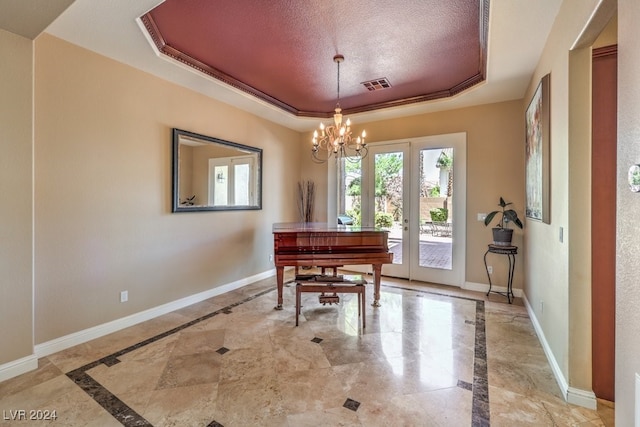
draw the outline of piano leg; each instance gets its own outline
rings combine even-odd
[[[381,272],[382,264],[372,264],[373,269],[374,283],[374,301],[372,304],[373,307],[380,307],[381,305],[379,301],[380,297]]]
[[[277,306],[273,309],[279,310],[283,310],[283,290],[284,270],[284,266],[276,266],[277,288]]]

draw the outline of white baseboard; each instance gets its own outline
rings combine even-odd
[[[635,417],[636,419],[634,423],[635,427],[640,427],[640,376],[636,371],[636,398],[635,403],[636,401],[636,406],[635,411],[636,415]]]
[[[35,369],[38,367],[38,360],[37,355],[33,354],[1,365],[0,366],[0,382],[4,381]]]
[[[468,281],[463,284],[462,289],[481,292],[486,294],[489,290],[489,286],[488,284],[473,282],[468,282]],[[490,288],[494,291],[506,293],[507,291],[507,286],[498,286],[494,285]],[[521,289],[512,289],[513,293],[515,297],[522,297],[523,293]]]
[[[568,383],[546,339],[545,335],[532,307],[524,293],[523,298],[524,303],[537,335],[552,369],[553,373],[565,399],[569,403],[581,406],[593,410],[597,409],[597,400],[595,394],[590,390],[584,390],[572,387],[569,387]]]
[[[595,410],[597,409],[597,399],[595,393],[591,391],[579,389],[573,387],[569,387],[567,391],[567,395],[566,399],[568,403],[574,404],[580,406],[590,409]]]
[[[43,357],[89,341],[171,312],[222,294],[238,289],[251,283],[271,277],[275,274],[275,270],[271,270],[262,273],[213,288],[209,290],[174,301],[90,328],[67,335],[35,346],[35,354],[38,357]]]

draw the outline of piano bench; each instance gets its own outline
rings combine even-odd
[[[296,277],[296,327],[299,323],[299,317],[301,310],[301,294],[307,292],[320,293],[324,294],[329,293],[356,293],[358,300],[358,315],[362,320],[362,328],[364,329],[366,324],[365,319],[365,302],[366,298],[365,291],[365,286],[367,282],[360,275],[350,276],[336,276],[314,275],[302,275]],[[334,302],[330,296],[326,299],[330,304]]]

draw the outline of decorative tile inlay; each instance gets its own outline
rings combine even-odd
[[[464,389],[471,391],[473,386],[472,385],[471,383],[462,380],[458,380],[457,386]]]
[[[84,367],[68,372],[67,376],[71,379],[91,397],[121,423],[126,426],[152,426],[145,418],[138,414],[121,400],[110,392],[87,374],[84,369]]]
[[[0,407],[56,409],[58,425],[193,426],[300,426],[321,424],[330,425],[436,425],[440,426],[539,425],[613,425],[613,409],[593,411],[566,403],[523,304],[493,306],[481,294],[466,291],[435,289],[428,285],[385,278],[381,288],[381,309],[370,308],[371,293],[366,308],[371,321],[365,332],[354,325],[358,324],[356,298],[346,298],[339,307],[307,309],[314,320],[301,328],[294,328],[294,287],[285,288],[286,309],[272,312],[276,286],[273,279],[264,280],[88,342],[39,359],[39,369],[0,383]]]
[[[486,347],[485,312],[484,301],[462,296],[449,295],[426,291],[419,291],[424,295],[428,294],[464,300],[473,301],[476,305],[476,319],[474,323],[475,328],[474,363],[472,393],[473,391],[472,406],[472,427],[490,426],[489,392],[488,385],[488,377]],[[387,286],[390,287],[410,291],[415,291],[414,289],[397,286]]]
[[[120,361],[120,360],[115,357],[109,356],[100,360],[105,365],[109,367],[113,366],[121,362]]]
[[[357,411],[360,405],[360,402],[354,400],[349,398],[348,397],[343,405],[343,407],[344,407],[353,411]]]
[[[251,296],[183,324],[71,371],[65,374],[119,422],[126,426],[148,426],[152,424],[89,375],[88,371],[101,365],[111,367],[120,364],[122,356],[212,318],[220,314],[231,314],[233,308],[267,294],[274,292],[276,288],[270,287]],[[473,384],[458,379],[457,387],[472,391],[472,412],[471,417],[473,426],[489,426],[489,410],[485,322],[485,310],[483,301],[467,297],[440,294],[427,291],[418,291],[417,297],[422,298],[429,294],[474,302],[476,309],[476,322],[465,320],[466,324],[475,325],[475,335],[473,377]],[[221,360],[219,356],[231,351],[225,347],[216,348],[215,340],[208,343],[212,351],[192,354],[174,354],[159,379],[157,390],[167,390],[176,387],[212,383],[218,381]],[[359,410],[360,402],[348,398],[342,406],[353,411]],[[383,285],[385,287],[400,289],[417,292],[413,289]],[[218,421],[212,421],[208,426],[223,426]],[[323,338],[315,337],[310,341],[316,343],[322,342]],[[193,346],[188,348],[202,349],[207,346]],[[189,339],[193,341],[196,334],[190,333]],[[215,333],[209,336],[218,339]]]
[[[112,366],[116,364],[117,358],[176,333],[202,322],[224,312],[230,312],[231,308],[252,300],[266,294],[273,292],[276,289],[268,288],[245,299],[232,304],[219,310],[214,311],[194,320],[190,321],[168,331],[164,332],[128,347],[103,358],[85,365],[69,372],[66,375],[72,380],[101,406],[122,424],[127,427],[148,426],[152,425],[143,417],[137,413],[117,397],[88,375],[87,371],[101,364],[108,366]]]
[[[206,426],[208,427],[224,427],[223,425],[215,421],[213,421]]]
[[[486,426],[490,425],[489,395],[486,344],[485,317],[484,301],[476,301],[476,331],[473,378],[472,421],[472,427]]]

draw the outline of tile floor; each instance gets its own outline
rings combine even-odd
[[[0,383],[0,426],[48,425],[77,426],[386,426],[613,426],[613,407],[603,401],[596,412],[565,403],[521,301],[508,305],[502,296],[462,291],[455,288],[383,278],[380,309],[371,307],[373,291],[367,288],[366,327],[363,332],[358,318],[356,294],[343,294],[339,305],[320,305],[316,294],[303,293],[300,326],[295,327],[295,285],[284,286],[285,310],[276,311],[275,277],[242,288],[41,359],[37,370]],[[55,410],[56,421],[28,420],[29,416],[51,416]]]

